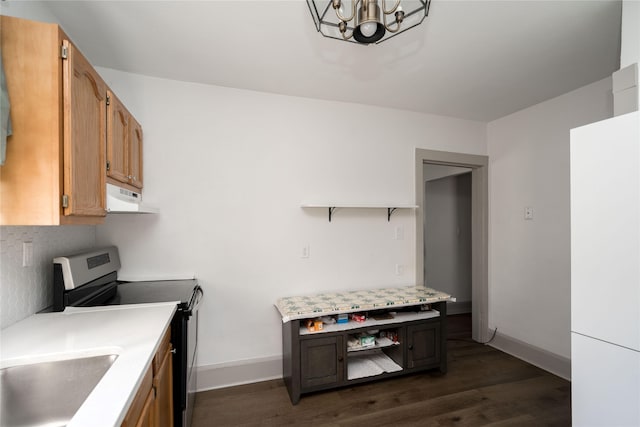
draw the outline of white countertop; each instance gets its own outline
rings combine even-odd
[[[149,367],[165,330],[169,326],[177,305],[172,303],[143,304],[82,308],[67,308],[64,312],[36,314],[5,329],[0,332],[0,368],[40,362],[108,354],[118,354],[117,358],[67,426],[120,426],[144,375]]]

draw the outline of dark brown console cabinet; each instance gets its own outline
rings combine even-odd
[[[323,331],[310,332],[305,328],[306,319],[293,320],[283,323],[283,377],[293,404],[298,404],[301,394],[434,369],[446,373],[447,366],[446,347],[446,302],[431,303],[431,311],[423,311],[420,306],[377,310],[369,312],[369,319],[364,325],[351,321],[347,324],[328,326]],[[361,334],[376,336],[376,345],[358,348],[351,345]],[[394,311],[393,319],[381,319],[387,313]],[[386,336],[393,336],[395,340],[389,340]]]

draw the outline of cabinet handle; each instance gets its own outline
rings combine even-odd
[[[174,348],[169,351],[174,354],[178,353],[177,352],[177,349]]]
[[[127,178],[127,179],[131,180],[132,179],[132,175],[128,175]]]
[[[341,362],[343,361],[343,356],[338,356],[338,361]]]
[[[408,347],[409,350],[413,350],[413,346],[411,343]]]

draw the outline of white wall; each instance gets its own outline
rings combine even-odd
[[[414,147],[490,155],[490,325],[506,335],[569,358],[569,214],[568,129],[611,116],[610,80],[604,80],[490,123],[487,128],[480,123],[372,107],[288,97],[150,78],[99,68],[104,78],[142,123],[145,130],[145,198],[162,209],[158,216],[113,216],[96,229],[99,244],[115,243],[121,248],[124,275],[196,274],[205,289],[199,364],[215,366],[281,355],[279,319],[272,305],[279,296],[346,288],[358,288],[414,283],[414,213],[398,210],[388,224],[385,211],[338,210],[329,225],[325,211],[300,210],[300,202],[335,200],[347,202],[413,202],[413,157]],[[3,14],[53,22],[57,21],[39,2],[6,1],[1,4]],[[18,282],[4,278],[7,271],[16,270],[21,257],[13,243],[9,255],[2,258],[2,304]],[[623,62],[637,62],[636,26],[623,24]],[[68,244],[69,248],[94,244],[92,226]],[[24,303],[20,314],[5,321],[3,304],[2,325],[40,308],[42,302]],[[66,236],[67,226],[42,233],[52,245]],[[524,206],[534,206],[535,220],[523,221]],[[404,227],[404,241],[392,240],[397,225]],[[300,259],[301,246],[309,244],[311,258]],[[395,263],[404,265],[405,276],[395,276]],[[49,262],[50,253],[38,260],[38,266]],[[379,126],[366,128],[374,116]],[[24,238],[11,237],[16,245]]]
[[[560,356],[570,358],[570,202],[569,179],[569,129],[610,117],[612,113],[611,79],[605,79],[582,88],[489,123],[487,133],[489,161],[490,224],[489,277],[489,327],[498,327],[498,332]],[[524,209],[527,205],[534,208],[534,220],[524,220]]]
[[[325,209],[300,209],[301,202],[338,201],[353,203],[414,203],[414,147],[486,155],[485,124],[461,120],[365,106],[299,98],[152,78],[99,68],[99,72],[144,126],[145,199],[161,208],[158,216],[114,216],[96,230],[99,242],[119,245],[123,265],[121,275],[195,273],[204,289],[199,365],[225,364],[281,355],[281,322],[273,305],[279,297],[332,290],[414,284],[415,240],[414,212],[410,210],[397,210],[388,223],[385,210],[337,209],[330,224]],[[404,227],[404,240],[393,240],[396,226]],[[300,258],[303,245],[310,245],[310,258]],[[395,263],[404,265],[404,276],[395,276]]]
[[[5,15],[46,22],[55,23],[59,23],[58,19],[52,14],[48,7],[43,2],[39,1],[7,0],[0,3],[0,14]]]
[[[0,230],[0,330],[53,304],[53,258],[80,250],[93,247],[95,243],[95,226],[26,227],[2,226]],[[23,242],[31,242],[33,250],[33,262],[31,266],[23,267]]]
[[[635,63],[640,63],[640,1],[636,0],[624,0],[622,6],[621,39],[621,54],[620,67],[621,69]]]

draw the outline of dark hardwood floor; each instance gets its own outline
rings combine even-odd
[[[570,387],[569,382],[502,352],[470,340],[470,316],[458,315],[449,318],[448,362],[448,374],[442,375],[434,372],[407,376],[303,396],[298,405],[292,406],[282,379],[197,393],[192,427],[221,426],[409,426],[571,426]]]

